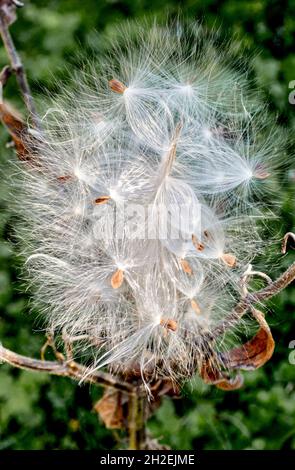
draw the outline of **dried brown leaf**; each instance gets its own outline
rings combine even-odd
[[[258,331],[253,338],[240,347],[237,347],[222,355],[222,361],[227,368],[232,369],[238,369],[251,370],[256,369],[264,365],[271,357],[273,353],[275,345],[270,329],[264,317],[263,313],[254,309],[253,313],[260,326]]]
[[[121,392],[111,389],[106,389],[104,393],[102,398],[94,405],[94,410],[97,412],[107,428],[110,429],[122,429],[124,426],[124,419],[122,403],[122,396]]]
[[[0,103],[0,119],[7,129],[13,140],[18,156],[20,160],[31,160],[30,147],[28,143],[32,138],[29,139],[29,135],[28,128],[19,113],[10,106],[4,103]]]
[[[200,375],[202,379],[203,379],[205,383],[215,385],[217,388],[228,391],[238,389],[243,385],[243,380],[242,376],[238,375],[231,378],[229,377],[223,372],[217,368],[216,364],[206,360],[203,364],[200,370]]]

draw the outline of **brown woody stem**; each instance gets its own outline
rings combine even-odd
[[[229,327],[234,325],[254,304],[268,299],[276,295],[288,286],[295,278],[295,261],[279,278],[274,281],[270,283],[264,288],[256,292],[252,293],[248,293],[245,298],[240,301],[229,315],[221,322],[216,327],[213,332],[214,336],[218,336],[224,333]]]
[[[27,357],[16,353],[4,347],[0,343],[0,360],[15,367],[31,371],[44,372],[54,375],[66,377],[79,381],[83,380],[85,382],[106,387],[110,387],[126,393],[133,393],[134,387],[130,384],[120,380],[108,373],[95,371],[91,373],[83,366],[74,361],[66,361],[62,362],[41,360]]]
[[[264,288],[256,292],[247,295],[246,300],[250,303],[254,303],[266,300],[276,295],[281,291],[287,287],[290,283],[294,281],[295,277],[295,261],[279,278],[268,285]]]
[[[16,49],[12,38],[9,31],[9,24],[6,17],[2,4],[0,4],[0,33],[5,48],[11,64],[11,68],[15,74],[20,89],[27,109],[34,125],[37,129],[39,126],[39,122],[35,105],[28,82],[24,68],[19,55]]]

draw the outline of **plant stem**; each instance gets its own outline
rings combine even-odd
[[[134,388],[131,384],[123,381],[108,373],[95,371],[91,373],[83,366],[74,361],[50,361],[40,360],[20,355],[4,347],[0,344],[0,360],[15,367],[27,370],[41,372],[46,372],[53,375],[68,377],[78,381],[82,380],[85,382],[112,388],[129,394],[133,392]]]
[[[264,288],[256,292],[248,293],[245,298],[240,301],[234,308],[231,313],[224,318],[214,329],[212,334],[216,337],[224,334],[227,330],[237,323],[242,316],[252,307],[257,303],[267,300],[272,297],[276,295],[284,289],[295,280],[295,263],[293,263],[279,278],[270,283]]]
[[[286,288],[289,284],[295,280],[295,261],[279,278],[274,281],[264,288],[252,294],[247,294],[247,301],[250,303],[254,303],[266,300],[276,295],[281,291]]]
[[[25,71],[19,55],[16,49],[12,38],[9,31],[9,26],[5,14],[0,7],[0,33],[5,48],[11,64],[11,68],[15,74],[20,89],[27,109],[32,120],[33,125],[37,128],[39,127],[39,121],[35,105]]]
[[[146,398],[140,392],[138,388],[135,388],[133,392],[129,396],[129,405],[128,422],[129,444],[129,450],[143,450],[146,438],[146,434],[145,423],[146,419],[145,412],[145,402]]]

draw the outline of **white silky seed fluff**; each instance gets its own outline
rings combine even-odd
[[[24,221],[21,233],[27,259],[26,265],[38,308],[44,313],[48,327],[58,333],[64,328],[69,337],[79,337],[76,343],[81,355],[90,348],[92,360],[91,370],[108,365],[117,373],[139,368],[145,382],[165,375],[178,382],[192,374],[192,365],[202,361],[207,345],[208,332],[214,335],[214,328],[231,310],[241,289],[240,277],[259,250],[260,242],[256,220],[262,217],[260,198],[266,185],[265,180],[273,175],[281,144],[269,121],[265,108],[248,88],[245,73],[234,70],[227,58],[231,45],[216,46],[215,38],[198,25],[170,27],[155,25],[137,28],[136,39],[127,27],[105,57],[90,67],[91,71],[78,74],[74,92],[70,86],[61,97],[56,97],[44,116],[34,165],[22,164],[19,174],[22,181],[18,209]],[[201,206],[201,220],[182,213],[178,222],[167,222],[170,230],[186,224],[187,231],[182,238],[160,238],[157,231],[168,213],[186,204],[195,211]],[[138,227],[122,226],[119,239],[107,237],[115,207],[118,223],[125,207],[141,205],[145,215]],[[154,239],[148,236],[148,229],[157,235]]]

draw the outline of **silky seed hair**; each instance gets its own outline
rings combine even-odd
[[[237,57],[236,48],[230,43],[221,43],[218,34],[210,33],[199,25],[184,23],[171,26],[157,24],[140,26],[132,24],[119,30],[116,39],[112,37],[105,52],[76,74],[71,84],[64,83],[43,114],[41,131],[32,131],[36,151],[29,164],[22,162],[12,177],[17,187],[16,208],[23,221],[20,236],[26,261],[26,276],[34,293],[35,306],[43,315],[48,329],[58,335],[63,331],[73,340],[76,353],[87,362],[90,371],[103,367],[120,374],[138,373],[148,388],[151,380],[167,376],[177,383],[189,378],[208,355],[216,341],[215,328],[232,309],[242,292],[241,279],[249,264],[264,250],[258,227],[264,219],[265,194],[271,186],[269,182],[275,176],[283,143],[256,91],[251,91],[246,71]],[[218,338],[218,348],[228,348],[226,340]],[[241,324],[232,319],[233,332]]]

